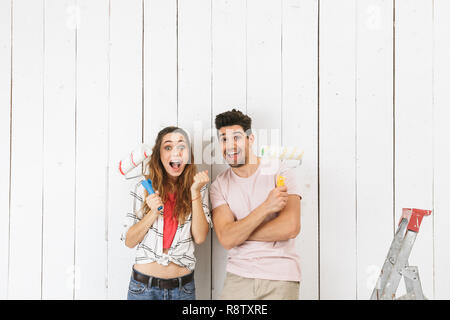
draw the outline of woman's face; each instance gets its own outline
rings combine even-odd
[[[161,161],[166,171],[170,177],[175,178],[181,175],[189,159],[189,153],[188,146],[186,142],[186,139],[183,134],[175,132],[167,134],[163,136],[161,145],[160,149],[160,153]]]

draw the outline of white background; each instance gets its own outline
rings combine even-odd
[[[306,151],[302,167],[295,169],[302,189],[302,230],[296,241],[302,265],[301,299],[368,299],[386,255],[403,207],[433,209],[433,215],[425,218],[409,261],[418,266],[425,295],[430,299],[450,299],[450,232],[450,174],[449,127],[450,113],[450,2],[446,0],[35,0],[0,0],[0,299],[124,299],[135,252],[119,241],[122,219],[131,208],[129,188],[134,182],[119,176],[116,163],[141,142],[152,144],[159,129],[174,124],[193,132],[195,123],[203,128],[204,147],[215,137],[214,116],[235,106],[252,117],[255,131],[278,129],[270,142],[301,146]],[[196,286],[198,299],[217,299],[223,285],[226,253],[212,232],[206,242],[197,248]],[[210,164],[210,156],[207,152],[199,169],[208,169],[213,179],[226,167]]]

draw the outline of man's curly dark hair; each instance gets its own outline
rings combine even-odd
[[[231,111],[227,111],[217,115],[215,119],[215,125],[217,130],[221,130],[219,129],[226,126],[238,125],[241,126],[247,135],[248,137],[251,133],[251,127],[252,119],[248,116],[244,114],[240,111],[233,108]]]

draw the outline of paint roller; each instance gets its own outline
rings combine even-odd
[[[118,168],[120,173],[127,179],[135,178],[139,176],[131,177],[127,176],[128,173],[143,163],[143,161],[150,157],[152,153],[152,149],[146,144],[142,144],[135,149],[128,155],[119,162]],[[149,195],[154,194],[155,192],[152,186],[152,181],[149,179],[140,182],[147,191]],[[163,206],[159,206],[158,211],[163,215]]]
[[[265,145],[261,147],[259,152],[260,156],[266,159],[278,159],[283,162],[288,161],[294,161],[294,165],[289,167],[293,168],[298,167],[296,166],[301,165],[304,152],[301,148],[294,146],[271,146]],[[285,185],[285,177],[277,173],[276,178],[276,185],[277,187]]]

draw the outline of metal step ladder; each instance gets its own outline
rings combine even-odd
[[[407,293],[397,299],[400,300],[421,300],[426,299],[423,293],[417,266],[410,266],[408,261],[412,248],[417,236],[423,217],[430,215],[432,211],[412,208],[403,208],[401,220],[389,250],[375,287],[371,296],[371,300],[391,300],[396,299],[396,293],[400,280],[404,277]]]

